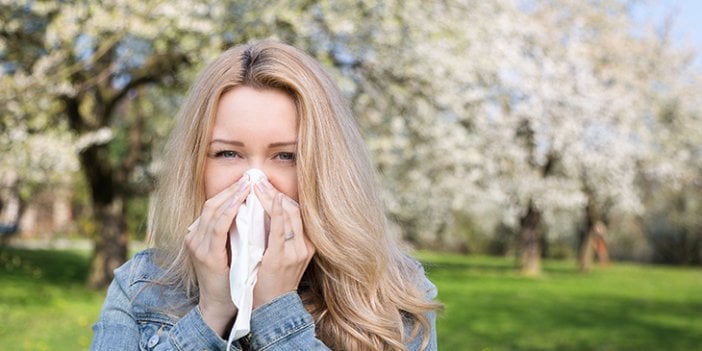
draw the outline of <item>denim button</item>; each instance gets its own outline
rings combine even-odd
[[[159,338],[158,334],[154,334],[148,341],[147,343],[147,347],[152,348],[158,343],[160,338]]]

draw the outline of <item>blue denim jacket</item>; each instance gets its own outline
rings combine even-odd
[[[183,290],[160,285],[155,283],[162,271],[153,261],[153,250],[147,250],[138,254],[115,271],[115,277],[109,288],[99,319],[93,327],[94,337],[90,350],[199,350],[225,350],[227,342],[205,324],[199,311],[196,300],[188,299]],[[297,292],[290,292],[279,297],[253,311],[250,324],[251,334],[232,344],[232,350],[329,350],[315,335],[315,325],[312,317],[306,310]],[[435,313],[428,315],[432,327],[428,350],[436,350]],[[435,299],[437,292],[436,287],[425,278],[427,298]],[[421,334],[407,344],[408,350],[418,350],[423,336]],[[412,325],[406,325],[406,336],[410,333]],[[181,311],[182,317],[172,315],[173,311]]]

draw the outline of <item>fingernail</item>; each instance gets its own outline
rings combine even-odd
[[[272,185],[265,179],[261,179],[259,183],[264,187],[264,189],[268,190],[272,189]]]

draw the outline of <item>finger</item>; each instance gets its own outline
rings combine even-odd
[[[239,208],[243,203],[247,197],[250,192],[250,187],[247,179],[239,186],[238,185],[236,192],[229,198],[222,202],[216,210],[215,216],[212,218],[212,222],[217,223],[224,216],[231,216],[232,220]]]
[[[299,205],[296,201],[288,197],[287,205],[286,207],[290,216],[291,223],[294,230],[296,234],[299,233],[299,237],[302,239],[301,241],[304,246],[300,249],[306,249],[308,260],[315,254],[316,248],[312,242],[304,229],[302,218]]]
[[[200,253],[204,252],[205,254],[212,245],[221,245],[223,239],[221,235],[217,236],[216,224],[226,209],[231,205],[238,209],[238,208],[248,192],[248,176],[245,176],[207,201],[203,208],[200,218],[197,221],[197,225],[190,232],[187,237],[187,244],[193,252]]]
[[[221,208],[221,211],[218,217],[213,219],[213,232],[211,236],[215,236],[221,239],[224,234],[228,234],[230,228],[239,209],[248,195],[248,193],[245,188],[244,191],[240,191],[234,194],[230,201],[223,204]],[[213,240],[214,248],[226,248],[221,241],[216,242]]]
[[[213,235],[221,236],[221,234],[227,231],[238,209],[244,201],[250,191],[248,184],[248,176],[245,176],[241,183],[236,187],[236,192],[229,197],[218,203],[211,203],[212,206],[218,205],[211,217],[207,219],[208,226],[207,231],[207,236],[209,237]]]
[[[283,208],[285,216],[286,222],[291,229],[296,235],[290,240],[294,245],[296,251],[306,255],[306,247],[304,241],[304,232],[300,215],[299,208],[293,200],[285,196],[283,203]]]
[[[264,208],[265,211],[270,215],[272,211],[273,203],[275,196],[278,192],[273,186],[272,184],[265,179],[261,179],[253,188],[256,195],[259,200]]]
[[[204,223],[209,223],[210,218],[217,213],[217,210],[220,209],[223,203],[230,199],[239,192],[244,192],[247,190],[249,183],[249,179],[248,175],[244,175],[239,180],[223,190],[222,191],[206,201],[202,209],[200,225]]]
[[[285,207],[283,204],[283,218],[284,228],[282,242],[286,251],[290,248],[292,248],[294,254],[294,246],[296,233],[293,230],[292,226],[290,222],[289,217],[285,211]],[[283,203],[285,202],[283,199]]]
[[[275,197],[273,201],[270,218],[271,216],[269,239],[269,243],[268,248],[274,248],[274,250],[279,252],[282,247],[282,244],[284,232],[284,221],[282,205],[282,200],[283,194],[279,192]]]

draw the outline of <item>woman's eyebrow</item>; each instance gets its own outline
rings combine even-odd
[[[215,143],[222,143],[236,146],[240,146],[242,147],[246,145],[242,142],[234,140],[214,139],[208,144],[211,145]]]
[[[269,144],[269,148],[281,147],[283,146],[296,145],[297,143],[297,141],[291,141],[289,142],[278,142]]]

